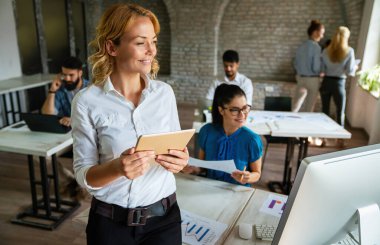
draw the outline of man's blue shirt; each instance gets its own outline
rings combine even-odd
[[[71,117],[71,103],[73,98],[78,91],[88,86],[89,82],[88,80],[84,79],[82,79],[83,83],[81,88],[78,90],[69,91],[63,86],[60,87],[57,91],[55,95],[55,114],[61,117]]]

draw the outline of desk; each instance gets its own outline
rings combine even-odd
[[[224,244],[229,245],[241,245],[250,244],[250,245],[254,244],[258,245],[271,244],[271,241],[263,241],[259,239],[256,239],[256,235],[253,229],[253,224],[265,224],[277,226],[279,222],[280,218],[259,211],[262,205],[268,196],[271,192],[264,191],[262,190],[256,189],[253,195],[247,204],[244,210],[237,221],[227,238]],[[241,223],[245,223],[252,224],[252,238],[248,240],[241,239],[238,234],[238,225]]]
[[[294,170],[297,171],[302,160],[307,157],[308,143],[308,137],[333,138],[347,139],[351,138],[351,133],[346,130],[325,114],[324,113],[296,112],[285,112],[263,111],[251,111],[248,118],[253,118],[253,122],[258,121],[262,123],[266,122],[271,130],[271,135],[279,137],[289,137],[284,167],[283,183],[271,182],[269,186],[272,191],[280,187],[286,194],[290,193],[291,183],[291,175],[292,167],[290,163],[293,157],[295,144],[296,144],[296,138],[299,138],[299,150],[297,162],[297,168]]]
[[[175,175],[177,187],[177,198],[180,208],[193,213],[197,215],[218,221],[227,224],[228,227],[216,244],[223,244],[228,235],[234,226],[236,221],[254,192],[254,188],[245,187],[196,176],[179,173]],[[87,224],[89,208],[76,216],[73,220],[83,224]]]
[[[177,192],[177,197],[180,208],[191,212],[203,217],[209,218],[228,225],[228,227],[216,244],[222,244],[230,232],[243,209],[255,190],[251,188],[205,178],[191,175],[180,174],[176,174]]]
[[[4,107],[5,121],[4,127],[9,125],[9,120],[8,116],[10,113],[14,123],[16,120],[16,114],[21,113],[20,104],[20,91],[42,86],[45,86],[52,82],[52,76],[54,75],[48,74],[34,74],[36,75],[18,77],[0,81],[0,95],[1,95]],[[9,96],[9,100],[10,104],[9,105],[10,109],[8,111],[8,104],[6,99],[7,93]],[[13,100],[13,93],[16,97],[17,107],[17,112],[16,107]]]
[[[33,132],[28,129],[26,125],[19,128],[12,127],[24,123],[20,122],[12,126],[9,126],[0,130],[0,151],[24,154],[28,156],[29,171],[31,191],[32,201],[32,205],[12,219],[13,223],[45,229],[53,230],[81,205],[77,202],[67,201],[61,199],[59,191],[59,183],[56,157],[56,153],[68,146],[72,145],[73,141],[71,136],[71,132],[66,134],[58,134],[37,132]],[[33,156],[38,156],[40,161],[40,181],[36,180],[33,160]],[[52,174],[48,174],[46,163],[46,157],[52,157]],[[52,198],[50,194],[50,180],[53,180],[54,190],[54,197]],[[42,199],[38,199],[37,186],[40,186],[42,190]]]

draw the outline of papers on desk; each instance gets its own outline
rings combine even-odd
[[[263,212],[280,218],[285,208],[286,203],[287,199],[287,196],[283,196],[270,194],[262,205],[261,209],[260,207],[260,212]]]
[[[181,210],[181,215],[182,219],[181,223],[182,235],[182,241],[187,244],[194,245],[202,244],[203,245],[212,245],[216,243],[227,228],[227,224],[222,223],[203,217],[197,215],[182,209]]]
[[[237,170],[235,164],[233,160],[213,161],[208,161],[197,159],[190,157],[189,161],[189,165],[197,167],[199,167],[216,170],[222,171],[230,174],[234,171]]]
[[[251,111],[248,116],[248,123],[255,124],[264,124],[268,125],[271,130],[271,134],[277,136],[287,136],[286,133],[293,132],[306,132],[310,133],[331,132],[341,131],[342,127],[326,115],[322,113],[300,113],[288,112],[266,111]]]

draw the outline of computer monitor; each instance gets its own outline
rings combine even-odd
[[[361,244],[380,244],[380,144],[378,144],[306,158],[302,161],[284,211],[275,234],[272,244],[281,244],[285,245],[294,244],[331,244],[340,240],[354,229],[359,229]],[[360,215],[357,213],[360,208]]]

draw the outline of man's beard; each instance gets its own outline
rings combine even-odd
[[[225,72],[226,77],[230,79],[234,78],[235,74],[236,73],[231,72],[227,72],[229,73]]]
[[[63,80],[63,83],[66,90],[71,91],[75,89],[76,89],[77,86],[80,80],[80,78],[79,78],[74,82],[70,83],[65,80]]]

